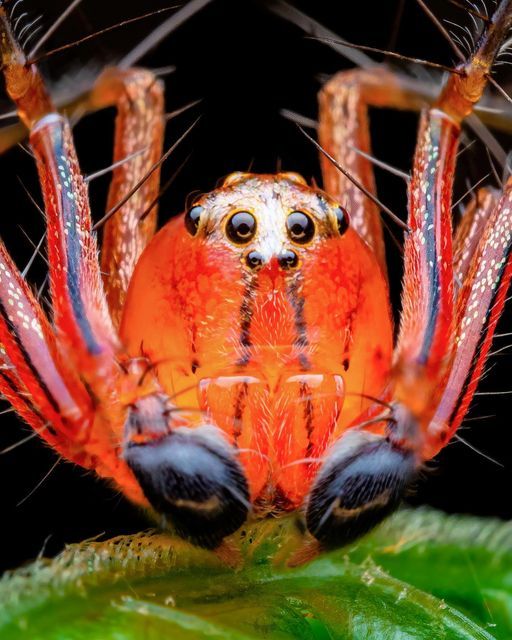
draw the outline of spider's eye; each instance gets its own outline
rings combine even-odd
[[[333,448],[317,475],[307,504],[306,519],[308,530],[326,548],[336,548],[349,543],[366,533],[381,521],[397,507],[407,487],[416,476],[418,466],[413,453],[395,447],[384,437],[354,429],[348,431]]]
[[[342,235],[346,232],[349,226],[349,217],[347,211],[340,206],[337,206],[334,211],[336,218],[337,222],[337,226],[339,234]]]
[[[201,215],[205,208],[200,205],[196,205],[189,209],[185,216],[185,226],[190,235],[195,236],[197,232],[199,225]]]
[[[231,241],[236,244],[246,244],[254,237],[256,230],[256,221],[254,217],[251,213],[244,211],[239,211],[232,216],[229,220],[226,227],[226,234]]]
[[[292,241],[299,244],[306,244],[313,238],[315,231],[315,226],[313,221],[310,216],[300,211],[295,211],[290,214],[287,219],[286,224],[289,236]]]

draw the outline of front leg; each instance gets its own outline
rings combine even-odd
[[[319,97],[319,142],[324,149],[365,188],[375,195],[375,183],[373,166],[370,160],[356,151],[371,152],[368,112],[370,107],[418,110],[424,103],[424,97],[407,88],[398,76],[383,67],[373,69],[355,69],[336,74],[323,88]],[[372,249],[385,277],[387,273],[381,217],[381,213],[376,205],[322,153],[321,159],[322,175],[325,189],[345,206],[350,215],[351,225]],[[353,423],[365,408],[371,405],[371,399],[365,399],[364,394],[372,396],[381,391],[361,386],[360,378],[346,377],[346,400],[340,420],[340,429],[345,429]],[[430,173],[425,179],[432,181]],[[419,208],[419,202],[414,210]]]
[[[0,4],[0,46],[7,89],[30,133],[45,204],[52,303],[54,315],[53,331],[20,275],[9,267],[9,275],[0,276],[0,304],[22,303],[21,317],[8,312],[5,319],[0,312],[0,341],[5,347],[0,353],[6,376],[0,378],[0,388],[35,429],[46,428],[49,442],[67,457],[93,469],[101,476],[113,479],[124,495],[140,505],[152,508],[164,517],[169,516],[177,532],[203,546],[216,547],[245,520],[249,507],[247,482],[234,449],[214,426],[205,424],[190,430],[191,423],[161,389],[152,364],[139,357],[129,358],[123,349],[110,316],[98,260],[96,238],[92,224],[86,184],[80,171],[68,120],[55,111],[37,67],[28,64],[12,33],[5,11]],[[74,423],[64,420],[83,396],[89,403],[84,410],[79,406],[73,415]],[[139,211],[130,207],[128,214],[134,220]],[[151,154],[157,152],[155,145],[150,145]],[[27,404],[24,400],[26,390],[30,393]],[[11,278],[15,289],[9,291]],[[0,265],[3,254],[0,244]]]
[[[456,151],[462,122],[483,93],[494,58],[512,22],[512,1],[504,0],[497,9],[473,57],[449,78],[436,104],[422,115],[410,186],[408,225],[411,229],[405,240],[405,270],[402,301],[402,317],[395,355],[394,371],[388,393],[337,442],[318,473],[308,502],[306,514],[308,529],[322,546],[339,546],[369,530],[398,505],[405,489],[415,477],[423,462],[436,452],[435,442],[444,444],[458,424],[471,398],[501,310],[512,271],[509,260],[512,237],[509,218],[511,185],[507,184],[502,200],[490,218],[458,299],[459,309],[455,312],[451,210],[452,186]]]
[[[356,151],[371,153],[371,146],[368,113],[369,107],[420,110],[424,104],[424,98],[406,87],[394,73],[385,68],[357,69],[337,73],[322,89],[319,96],[319,144],[370,192],[374,194],[376,190],[372,162]],[[328,158],[322,155],[321,162],[324,189],[337,199],[350,213],[351,225],[373,250],[384,273],[387,271],[384,248],[381,214],[375,203],[369,200],[367,196],[330,162]]]
[[[45,205],[53,319],[52,327],[27,284],[10,259],[4,247],[0,245],[0,260],[3,267],[0,285],[0,305],[5,310],[0,319],[1,360],[5,374],[0,381],[0,388],[16,409],[47,441],[67,458],[95,471],[100,475],[114,479],[132,499],[144,504],[145,500],[127,465],[120,456],[122,432],[126,409],[118,394],[119,378],[124,373],[116,360],[119,342],[108,313],[97,257],[96,237],[93,233],[86,184],[80,172],[69,124],[65,118],[56,112],[38,69],[28,63],[12,33],[5,9],[0,6],[0,45],[6,88],[30,134],[30,141],[36,158]]]

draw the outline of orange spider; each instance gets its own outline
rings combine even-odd
[[[99,264],[86,187],[79,168],[69,124],[55,109],[36,66],[27,60],[12,33],[6,9],[0,5],[1,54],[7,90],[29,132],[45,202],[53,318],[48,319],[4,247],[0,243],[0,390],[18,412],[60,455],[108,479],[135,503],[161,516],[165,524],[195,544],[215,549],[252,516],[304,511],[307,530],[320,549],[342,545],[367,531],[393,510],[423,464],[447,444],[465,415],[479,380],[511,276],[512,178],[500,194],[487,191],[470,206],[452,242],[451,194],[460,125],[482,94],[496,54],[512,22],[512,0],[502,0],[471,58],[454,70],[434,106],[423,111],[410,184],[401,321],[395,347],[379,208],[361,192],[375,191],[370,161],[352,148],[369,150],[368,105],[409,108],[419,99],[387,70],[341,72],[323,88],[320,98],[320,136],[325,191],[310,186],[297,174],[260,175],[235,173],[155,234],[159,171],[164,126],[162,85],[142,69],[110,70],[102,75],[89,97],[90,107],[117,105],[114,161],[132,157],[114,169]]]

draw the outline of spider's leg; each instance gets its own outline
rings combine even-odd
[[[92,402],[79,378],[60,356],[52,330],[46,317],[30,288],[17,269],[4,245],[0,243],[0,391],[22,417],[52,446],[68,459],[90,468],[94,468],[95,460],[81,448],[82,439],[87,436],[88,424],[92,415]]]
[[[371,153],[371,147],[368,114],[369,107],[420,110],[425,103],[424,97],[416,92],[414,87],[404,83],[403,78],[384,67],[358,69],[340,72],[331,78],[319,94],[319,121],[318,136],[321,147],[363,187],[375,195],[375,184],[372,161],[358,152]],[[336,198],[349,212],[351,225],[372,249],[384,276],[387,280],[380,208],[322,153],[321,163],[324,186],[327,192]],[[364,395],[374,396],[382,392],[382,384],[372,386],[372,376],[367,374],[367,370],[374,365],[366,361],[360,367],[352,366],[350,375],[345,376],[345,398],[343,410],[339,419],[339,430],[345,430],[363,411],[361,399]],[[354,344],[365,339],[352,334],[351,339]],[[360,375],[355,374],[359,369]]]
[[[497,323],[503,310],[512,274],[511,250],[512,246],[512,178],[508,179],[500,199],[495,202],[480,239],[467,263],[467,271],[457,300],[456,319],[455,354],[450,369],[447,383],[434,416],[429,425],[425,437],[422,454],[423,459],[430,459],[449,442],[460,425],[467,411],[481,377]]]
[[[365,533],[396,508],[406,487],[414,477],[420,463],[420,435],[436,409],[433,396],[445,372],[451,348],[451,336],[453,321],[453,280],[451,212],[451,193],[459,125],[438,109],[428,109],[422,116],[411,181],[408,223],[410,230],[404,246],[405,267],[401,322],[395,356],[395,369],[389,395],[385,396],[386,406],[373,407],[360,421],[361,427],[351,428],[342,435],[327,456],[315,479],[308,501],[306,519],[309,531],[325,546],[340,546]],[[383,419],[380,425],[375,423],[380,415]]]
[[[461,122],[470,113],[484,91],[493,61],[512,22],[511,0],[502,0],[472,56],[460,69],[463,73],[450,76],[436,104],[422,113],[410,185],[408,227],[404,248],[405,264],[401,321],[395,354],[395,365],[385,412],[382,405],[374,409],[375,419],[383,418],[381,424],[360,424],[343,435],[326,458],[315,480],[307,505],[306,518],[309,531],[325,546],[339,546],[369,530],[398,505],[405,489],[415,477],[423,461],[432,454],[427,445],[436,438],[430,427],[439,412],[446,412],[454,427],[470,399],[497,319],[502,309],[512,268],[507,261],[510,248],[510,224],[507,218],[511,208],[509,185],[485,229],[485,234],[459,297],[460,310],[456,311],[454,286],[451,212],[452,183]],[[462,391],[453,402],[446,400],[447,383],[461,382]],[[455,348],[464,339],[464,352]],[[462,334],[471,330],[470,340]],[[472,363],[476,352],[476,370]],[[464,324],[457,332],[457,322]]]
[[[475,195],[464,210],[463,216],[456,230],[453,241],[453,265],[457,298],[461,289],[484,232],[485,228],[494,209],[499,199],[500,194],[498,190],[490,188],[481,188]]]
[[[404,248],[405,262],[401,322],[395,354],[394,400],[406,407],[419,427],[418,435],[403,434],[403,444],[420,453],[423,437],[433,417],[447,383],[454,357],[458,318],[455,309],[456,292],[454,286],[451,203],[456,148],[459,140],[461,123],[469,115],[484,92],[493,63],[502,42],[512,23],[512,9],[510,0],[503,0],[496,10],[470,59],[458,67],[459,72],[449,77],[436,103],[422,114],[409,194],[409,225],[411,232],[407,235]],[[456,242],[472,244],[471,227],[477,232],[481,231],[492,208],[492,196],[481,208],[482,215],[474,215],[473,225],[460,233]],[[457,264],[462,273],[467,269],[467,260],[459,257]],[[464,293],[459,296],[459,304],[464,303]]]
[[[138,184],[145,177],[161,156],[164,134],[164,108],[163,85],[151,72],[140,69],[121,70],[113,68],[106,71],[99,78],[92,93],[91,100],[96,107],[115,103],[117,110],[113,164],[130,156],[134,157],[114,168],[107,204],[107,211],[112,211]],[[150,206],[158,197],[160,170],[158,166],[127,201],[104,225],[101,262],[105,290],[109,308],[114,323],[118,328],[129,282],[136,263],[146,245],[155,233],[157,221],[157,204]]]
[[[93,232],[86,185],[80,171],[69,124],[66,118],[57,113],[37,67],[29,64],[13,35],[5,9],[0,8],[2,62],[7,92],[15,104],[19,115],[29,130],[31,144],[36,161],[44,200],[47,221],[48,255],[53,313],[59,339],[69,350],[70,359],[78,362],[83,377],[90,385],[98,368],[98,359],[110,359],[118,341],[109,316],[98,262],[96,238]]]
[[[56,113],[38,69],[28,63],[13,35],[5,9],[0,5],[0,51],[6,88],[30,134],[30,140],[36,160],[44,199],[47,224],[48,252],[54,327],[50,329],[39,307],[22,278],[6,260],[15,288],[9,291],[8,275],[4,283],[6,290],[0,292],[0,300],[7,310],[0,338],[5,346],[7,366],[15,366],[15,374],[11,375],[12,389],[2,388],[17,408],[37,430],[44,419],[45,433],[55,432],[58,442],[50,442],[61,447],[65,456],[95,470],[100,475],[113,478],[133,500],[144,503],[141,491],[120,454],[126,407],[119,397],[120,378],[124,372],[117,363],[118,339],[109,316],[100,273],[95,236],[92,232],[87,190],[79,169],[69,124],[65,118]],[[26,388],[38,412],[27,413],[17,395],[25,393]],[[22,317],[9,311],[9,307],[20,301]],[[36,333],[30,333],[27,327],[33,327]],[[39,332],[43,339],[36,339]]]
[[[381,107],[416,110],[423,106],[425,100],[409,88],[390,70],[377,67],[373,69],[356,69],[338,73],[326,83],[319,95],[319,144],[369,191],[375,195],[375,182],[372,162],[356,151],[371,153],[371,146],[368,115],[368,107]],[[323,154],[321,160],[324,189],[338,200],[349,212],[352,226],[373,250],[385,274],[386,270],[381,214],[377,206],[367,196],[330,162]]]

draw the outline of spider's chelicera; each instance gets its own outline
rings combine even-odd
[[[70,126],[54,107],[37,68],[27,60],[12,33],[7,9],[0,5],[1,53],[6,86],[29,133],[45,202],[52,315],[50,320],[0,242],[0,390],[23,418],[62,456],[112,481],[131,501],[151,511],[181,536],[213,550],[249,518],[295,511],[319,549],[340,546],[364,534],[395,508],[422,465],[448,443],[464,417],[480,377],[511,276],[512,177],[501,194],[487,189],[469,206],[456,234],[452,235],[451,192],[461,123],[483,93],[494,58],[512,20],[509,2],[502,2],[472,57],[450,75],[436,103],[422,112],[409,190],[409,208],[404,247],[405,262],[401,317],[395,345],[379,209],[369,196],[375,191],[370,160],[354,149],[369,150],[368,105],[417,108],[417,96],[388,70],[355,70],[336,75],[321,91],[319,132],[325,190],[310,186],[296,173],[265,175],[235,173],[156,233],[156,206],[164,125],[163,87],[150,72],[138,69],[104,71],[86,100],[88,109],[114,104],[117,108],[114,167],[99,263],[86,186],[77,162]]]

